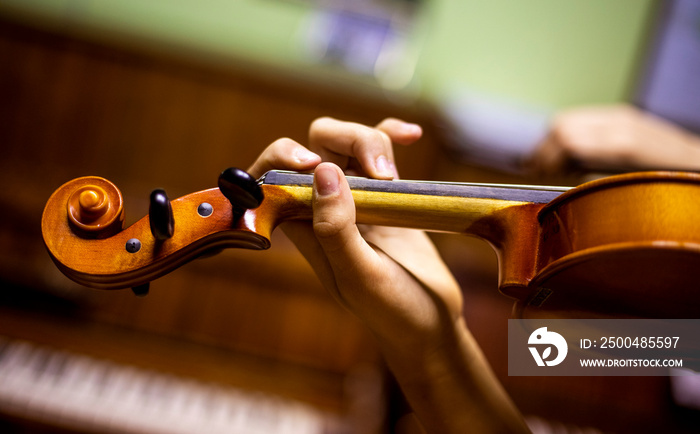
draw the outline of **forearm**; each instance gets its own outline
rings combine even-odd
[[[546,174],[556,173],[567,169],[570,161],[585,168],[597,170],[700,170],[700,136],[664,119],[631,106],[617,106],[585,107],[572,109],[563,112],[554,117],[549,132],[534,154],[528,164],[534,171]]]
[[[414,412],[428,433],[503,432],[529,432],[522,417],[493,373],[477,344],[461,318],[455,325],[452,335],[447,337],[441,345],[426,351],[418,348],[411,350],[409,355],[405,349],[393,348],[391,344],[383,346],[385,357]]]
[[[662,152],[657,157],[658,159],[656,163],[657,167],[673,170],[689,170],[696,171],[700,170],[700,136],[684,131],[678,130],[675,140],[669,140],[665,143],[659,143]]]

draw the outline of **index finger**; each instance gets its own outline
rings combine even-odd
[[[401,144],[408,144],[418,139],[422,133],[419,126],[391,118],[384,121],[375,128],[352,122],[340,121],[326,116],[315,120],[311,125],[309,132],[309,148],[319,154],[324,161],[330,161],[344,168],[348,167],[353,159],[357,160],[361,169],[371,177],[383,179],[391,179],[397,177],[392,146],[394,141]]]

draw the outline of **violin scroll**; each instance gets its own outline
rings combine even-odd
[[[257,182],[245,172],[231,169],[221,180],[222,188],[213,188],[189,194],[171,201],[162,189],[152,192],[149,214],[125,229],[122,193],[111,182],[99,177],[83,177],[68,182],[57,189],[47,201],[42,218],[42,235],[48,252],[60,270],[74,281],[89,287],[103,289],[135,288],[135,292],[142,295],[147,292],[147,283],[170,272],[193,259],[225,248],[234,247],[260,250],[270,247],[270,234],[278,222],[276,208],[285,204],[279,198],[266,200],[266,209],[261,211],[264,194]]]
[[[124,221],[124,212],[122,195],[118,188],[108,180],[98,177],[83,177],[71,181],[69,187],[72,191],[66,205],[69,222],[77,232],[88,238],[106,238],[122,230]]]

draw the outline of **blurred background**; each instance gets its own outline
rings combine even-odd
[[[127,225],[147,214],[149,191],[164,187],[171,198],[215,186],[219,171],[230,166],[246,167],[274,139],[287,136],[305,144],[309,123],[321,115],[373,125],[390,115],[423,124],[426,136],[413,146],[396,150],[401,178],[487,182],[542,183],[518,168],[544,135],[553,112],[584,104],[643,103],[653,80],[652,68],[670,3],[655,0],[581,1],[539,0],[360,0],[351,2],[314,0],[119,0],[0,0],[0,276],[0,428],[4,432],[127,432],[366,433],[415,432],[402,399],[365,329],[326,295],[311,270],[288,240],[277,232],[269,252],[229,251],[192,263],[152,283],[149,296],[137,299],[130,291],[100,291],[83,288],[62,276],[46,253],[40,233],[41,212],[50,194],[68,179],[94,174],[113,181],[124,194]],[[680,402],[667,377],[508,378],[506,330],[513,302],[498,292],[496,258],[490,247],[478,240],[451,235],[434,235],[436,244],[464,287],[467,321],[508,391],[538,432],[688,432],[699,415],[690,401]],[[554,181],[575,185],[580,178],[567,175]]]

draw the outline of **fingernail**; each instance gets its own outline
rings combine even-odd
[[[297,148],[294,153],[294,159],[299,163],[306,163],[315,159],[319,158],[318,155],[312,152],[305,148]]]
[[[398,171],[393,161],[392,163],[391,161],[390,166],[391,170],[393,174],[393,179],[399,179],[399,176]]]
[[[339,189],[339,179],[337,171],[330,167],[319,166],[315,173],[316,186],[317,194],[321,196],[327,196],[335,194]]]
[[[422,128],[420,125],[413,123],[404,123],[402,128],[406,134],[410,134],[413,135],[422,133]]]
[[[378,174],[387,177],[393,178],[395,173],[395,169],[392,169],[393,163],[388,160],[384,155],[380,155],[375,161],[375,169],[377,170]]]

